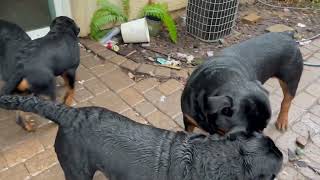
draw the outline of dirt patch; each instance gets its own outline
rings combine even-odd
[[[175,59],[181,60],[183,67],[193,66],[186,63],[186,59],[177,57],[177,53],[181,53],[189,55],[193,55],[198,62],[207,57],[207,52],[212,51],[215,53],[221,49],[256,36],[266,33],[265,29],[270,26],[276,24],[283,24],[291,27],[296,30],[297,39],[308,38],[320,33],[320,15],[319,11],[303,10],[273,9],[260,3],[256,3],[252,5],[240,5],[236,25],[232,34],[225,38],[222,42],[210,43],[203,42],[190,36],[186,31],[181,16],[176,17],[179,39],[177,44],[172,43],[169,39],[167,32],[163,31],[156,37],[152,37],[150,46],[146,47],[142,47],[141,44],[136,44],[126,45],[124,44],[120,45],[121,50],[119,53],[124,56],[131,54],[127,57],[139,63],[155,63],[149,60],[156,57],[166,57],[169,55]],[[249,25],[242,22],[241,18],[250,13],[255,13],[262,17],[262,20],[253,25]],[[301,27],[297,26],[298,23],[302,23],[306,25],[306,27]],[[277,1],[277,5],[283,5]]]

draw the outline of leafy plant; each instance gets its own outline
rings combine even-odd
[[[101,38],[105,33],[106,32],[103,28],[105,25],[113,23],[121,22],[125,22],[128,20],[129,6],[129,0],[123,0],[123,9],[120,8],[111,3],[107,0],[97,0],[98,7],[99,7],[95,12],[91,20],[90,29],[90,35],[93,39],[97,40]]]
[[[170,38],[175,44],[177,41],[177,30],[176,25],[173,19],[170,14],[169,15],[168,9],[166,4],[154,3],[155,4],[150,4],[146,5],[143,9],[143,16],[147,16],[154,17],[161,20],[164,25],[167,29],[169,33]]]

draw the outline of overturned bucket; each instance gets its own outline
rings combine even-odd
[[[149,33],[148,26],[147,22],[145,18],[141,18],[143,19],[139,19],[125,23],[121,24],[121,32],[123,40],[126,43],[141,43],[150,42],[150,38]]]

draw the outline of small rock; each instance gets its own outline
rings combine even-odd
[[[214,52],[212,51],[208,51],[207,54],[208,57],[210,57],[214,56]]]
[[[192,63],[193,66],[196,66],[201,64],[205,61],[202,59],[199,58],[195,59]]]
[[[130,72],[128,72],[128,75],[130,79],[134,79],[135,76]]]
[[[304,150],[298,147],[297,147],[295,151],[296,155],[299,156],[303,156],[304,154]]]
[[[273,25],[267,28],[266,31],[271,32],[285,32],[287,31],[294,32],[294,29],[288,26],[281,24],[275,24],[277,25]]]
[[[295,39],[302,39],[303,37],[301,34],[297,33],[295,33],[294,36]]]
[[[261,20],[261,16],[259,16],[255,13],[252,13],[242,18],[242,21],[245,23],[250,24],[254,24]]]
[[[291,163],[292,162],[294,161],[297,160],[297,158],[295,154],[292,150],[288,149],[288,159]]]
[[[296,161],[296,163],[295,164],[300,167],[308,167],[308,164],[304,161]]]
[[[225,44],[225,40],[224,39],[220,39],[218,40],[221,45]]]
[[[283,11],[287,13],[290,12],[290,9],[286,8],[282,9],[285,10]]]
[[[307,140],[307,139],[301,136],[296,138],[296,143],[299,147],[303,149],[304,147],[305,149],[305,145],[306,146],[308,141]]]

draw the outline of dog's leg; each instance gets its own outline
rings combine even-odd
[[[69,106],[73,105],[72,104],[73,99],[74,95],[75,81],[75,71],[71,70],[68,71],[63,74],[63,78],[65,83],[66,88],[67,86],[67,91],[65,96],[64,99],[64,103]]]
[[[184,124],[185,128],[185,131],[189,132],[193,132],[195,128],[196,126],[197,128],[197,124],[196,122],[193,118],[188,115],[184,114],[183,117]]]
[[[281,80],[279,80],[280,85],[282,89],[284,97],[283,98],[281,105],[280,114],[279,112],[278,118],[276,123],[276,127],[280,130],[286,130],[288,127],[288,115],[291,104],[294,97],[289,92],[287,84]]]

